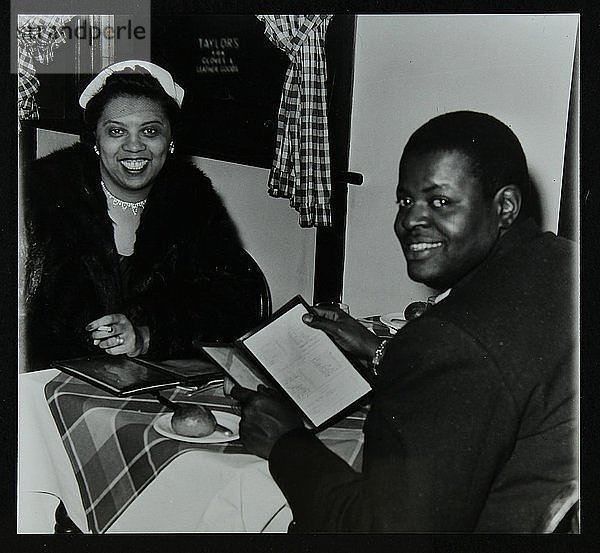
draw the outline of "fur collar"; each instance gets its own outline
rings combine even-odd
[[[72,255],[81,255],[104,260],[113,267],[118,257],[114,243],[112,223],[107,213],[106,198],[100,184],[99,160],[92,148],[85,144],[80,143],[55,152],[37,161],[27,179],[26,210],[34,211],[36,223],[43,227],[42,235],[54,237],[56,247],[63,248]],[[167,254],[177,236],[198,234],[198,227],[210,220],[214,213],[223,213],[222,203],[206,175],[189,162],[175,156],[168,157],[150,192],[140,223],[133,262],[142,266]],[[227,225],[234,230],[234,224],[227,217]],[[99,250],[104,253],[98,257]]]

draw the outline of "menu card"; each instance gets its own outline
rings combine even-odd
[[[355,368],[354,364],[326,333],[308,326],[302,320],[303,315],[310,312],[310,308],[300,296],[296,296],[259,327],[237,340],[230,346],[203,346],[204,351],[213,358],[235,382],[254,391],[260,383],[270,387],[276,386],[291,399],[315,428],[320,427],[371,391],[371,387]]]
[[[170,360],[159,362],[152,362],[137,358],[130,358],[124,355],[120,356],[111,356],[107,354],[55,361],[51,365],[55,368],[92,384],[117,396],[124,397],[136,394],[151,392],[174,387],[178,385],[198,385],[223,378],[223,371],[213,363],[198,359]]]

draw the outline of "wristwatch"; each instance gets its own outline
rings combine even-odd
[[[378,376],[377,368],[380,363],[385,351],[387,345],[390,339],[384,339],[377,348],[374,353],[371,363],[371,367],[375,376]]]

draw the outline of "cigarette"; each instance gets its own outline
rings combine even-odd
[[[112,327],[110,326],[106,326],[102,325],[104,326],[100,326],[95,330],[99,331],[110,332],[112,331]]]

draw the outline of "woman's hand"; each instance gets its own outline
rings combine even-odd
[[[336,308],[326,308],[316,307],[312,309],[318,316],[316,317],[311,314],[305,314],[302,318],[307,325],[324,331],[344,350],[348,353],[362,360],[369,361],[371,360],[377,348],[381,343],[381,339],[376,336],[367,329],[355,319],[341,310]]]
[[[240,426],[240,438],[248,451],[265,459],[269,458],[272,448],[279,438],[291,430],[303,427],[303,422],[296,408],[279,393],[260,384],[256,392],[236,385],[231,391],[231,395],[241,403],[242,407]]]
[[[134,327],[130,320],[123,313],[106,315],[89,323],[86,327],[86,331],[91,332],[90,336],[92,343],[112,355],[126,354],[130,357],[135,357],[146,352],[148,348],[149,336],[149,331],[147,327]]]

